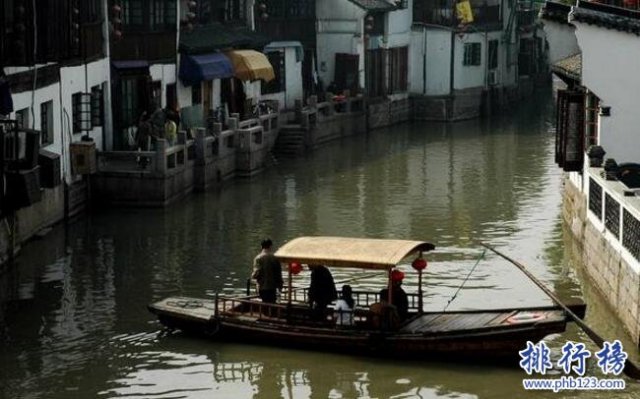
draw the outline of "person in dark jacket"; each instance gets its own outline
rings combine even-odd
[[[314,317],[321,320],[325,318],[325,311],[328,304],[337,299],[337,293],[333,277],[330,271],[325,266],[321,265],[310,264],[309,267],[311,271],[311,280],[308,292],[308,301],[313,310]]]
[[[396,308],[398,315],[402,321],[406,320],[408,316],[408,298],[406,293],[401,286],[402,282],[402,279],[395,279],[391,281],[393,285],[392,292],[391,304]],[[389,299],[389,292],[388,288],[384,288],[379,292],[380,298],[381,303],[388,303]]]
[[[255,257],[254,261],[252,277],[257,282],[259,295],[263,302],[272,303],[276,303],[276,290],[282,290],[283,284],[281,264],[271,251],[272,243],[271,239],[265,238],[261,243],[262,251]]]

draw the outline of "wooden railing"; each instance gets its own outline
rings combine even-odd
[[[358,291],[353,293],[355,302],[354,310],[334,311],[331,307],[327,308],[323,317],[318,320],[317,313],[310,308],[307,301],[307,289],[293,289],[291,293],[291,300],[289,304],[289,292],[284,291],[281,303],[267,303],[259,301],[256,296],[250,296],[238,298],[228,297],[216,294],[215,303],[215,316],[227,315],[240,316],[267,320],[271,322],[282,323],[289,323],[293,322],[299,325],[316,325],[320,322],[324,327],[331,326],[338,328],[345,327],[339,323],[344,315],[351,314],[354,324],[372,327],[375,318],[381,316],[369,310],[371,305],[379,302],[379,294],[370,292]],[[417,311],[418,296],[414,294],[408,294],[410,311]]]

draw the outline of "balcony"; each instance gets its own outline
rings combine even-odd
[[[458,26],[459,22],[456,13],[456,1],[451,0],[447,0],[436,2],[429,0],[415,0],[414,5],[413,22],[421,24],[448,26]],[[471,8],[474,16],[474,20],[470,25],[477,29],[485,29],[494,30],[502,28],[502,22],[499,4],[487,4],[471,1]]]
[[[176,30],[171,31],[125,31],[122,39],[117,42],[111,42],[111,55],[114,60],[145,60],[150,61],[175,60],[176,54]],[[153,45],[148,44],[153,43]]]

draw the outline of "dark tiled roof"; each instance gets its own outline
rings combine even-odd
[[[361,8],[368,11],[380,11],[378,12],[387,11],[391,11],[397,9],[395,5],[388,1],[384,0],[348,0]]]
[[[204,25],[196,25],[191,32],[181,31],[179,48],[180,52],[187,54],[200,54],[213,52],[219,50],[239,48],[261,49],[272,40],[263,34],[252,31],[247,26],[241,26],[227,25],[215,23]]]
[[[545,20],[549,20],[562,23],[568,24],[568,15],[571,10],[571,6],[566,4],[553,1],[546,1],[540,10],[540,18]]]
[[[579,53],[568,57],[557,62],[551,66],[551,70],[558,75],[563,78],[568,78],[575,81],[580,82],[581,78],[582,64],[582,55],[583,54]]]
[[[606,28],[640,35],[640,12],[633,10],[602,4],[584,1],[580,0],[577,6],[573,8],[569,19],[588,24],[599,26]]]

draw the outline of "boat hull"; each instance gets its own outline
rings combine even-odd
[[[518,351],[525,349],[527,341],[536,342],[551,334],[564,332],[568,320],[563,312],[555,307],[438,313],[428,313],[414,316],[413,320],[392,331],[357,328],[344,328],[324,325],[316,326],[298,325],[266,317],[247,317],[240,314],[216,315],[211,304],[203,300],[201,308],[194,305],[186,309],[167,305],[171,300],[165,300],[149,306],[150,311],[158,315],[160,322],[168,327],[218,340],[344,353],[371,356],[426,359],[431,358],[457,358],[495,361],[499,359],[518,359]],[[545,316],[534,320],[517,319],[515,315],[526,313]],[[192,298],[174,298],[174,304],[183,301],[199,301]],[[584,305],[575,305],[573,310],[584,315]]]

